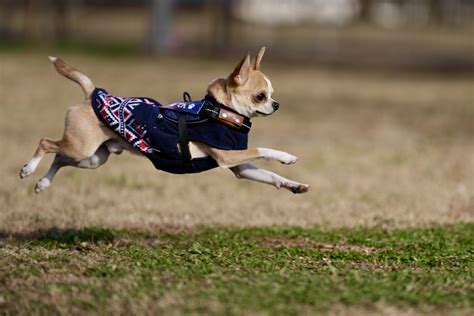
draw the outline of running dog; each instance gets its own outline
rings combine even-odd
[[[269,159],[278,161],[284,164],[294,164],[298,158],[285,152],[267,148],[247,148],[248,133],[251,127],[250,118],[270,115],[279,109],[279,103],[272,99],[273,90],[271,81],[260,71],[260,64],[265,51],[264,46],[252,62],[249,53],[241,61],[227,78],[215,79],[208,87],[206,96],[202,100],[192,101],[187,93],[184,101],[165,105],[146,97],[118,97],[110,94],[105,90],[97,88],[87,76],[78,70],[73,68],[57,57],[49,57],[57,71],[62,75],[79,84],[85,95],[84,101],[69,108],[65,120],[65,127],[62,139],[56,140],[42,138],[32,158],[20,171],[20,177],[25,178],[34,172],[44,155],[50,153],[57,154],[48,172],[36,183],[35,192],[40,193],[50,186],[55,175],[60,168],[67,166],[94,169],[105,163],[111,153],[118,154],[125,150],[145,156],[152,162],[157,169],[177,174],[202,172],[217,167],[229,169],[239,178],[248,179],[287,189],[294,193],[306,193],[310,186],[287,179],[272,172],[254,166],[250,161],[258,159]]]

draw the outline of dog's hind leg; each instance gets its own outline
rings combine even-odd
[[[109,151],[105,145],[101,145],[94,154],[90,157],[86,159],[80,161],[75,165],[73,166],[80,168],[89,169],[93,169],[97,168],[105,163],[108,159],[110,155]]]
[[[102,144],[106,146],[108,151],[111,153],[119,155],[122,153],[124,148],[119,144],[121,143],[115,140],[109,140],[105,142]]]
[[[43,192],[46,188],[50,186],[56,174],[60,168],[67,166],[71,166],[80,168],[93,169],[97,168],[103,164],[107,161],[110,154],[105,145],[101,145],[98,149],[92,156],[86,159],[80,161],[76,161],[72,159],[57,155],[56,156],[52,164],[47,172],[37,183],[35,187],[35,192],[39,193]]]
[[[40,141],[35,153],[30,161],[26,164],[23,167],[20,171],[20,178],[24,178],[28,176],[34,172],[44,155],[48,153],[57,153],[59,149],[59,141],[55,141],[47,138],[42,138]]]
[[[56,155],[55,158],[52,163],[46,174],[36,183],[35,188],[35,192],[38,193],[42,192],[45,189],[50,186],[53,179],[56,174],[59,170],[62,167],[70,165],[71,160],[67,158],[63,157],[59,155]]]

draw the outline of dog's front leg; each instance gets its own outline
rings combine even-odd
[[[219,150],[208,146],[207,151],[218,163],[220,167],[226,168],[235,166],[257,159],[261,159],[276,160],[284,164],[294,164],[298,158],[285,152],[267,148],[253,148],[245,150]]]
[[[239,178],[247,179],[273,185],[278,188],[282,187],[287,189],[294,193],[304,193],[308,191],[309,185],[296,182],[285,178],[275,173],[257,167],[249,163],[246,163],[230,168],[233,173]]]

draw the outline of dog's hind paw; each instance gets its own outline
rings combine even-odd
[[[21,170],[20,169],[19,175],[21,179],[22,179],[32,174],[34,170],[32,167],[27,164],[25,164]]]
[[[50,186],[50,180],[46,178],[41,178],[36,184],[34,189],[35,193],[39,193],[43,192],[46,188]]]

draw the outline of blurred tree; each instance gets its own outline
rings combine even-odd
[[[443,0],[431,0],[430,3],[430,14],[434,22],[438,24],[443,22],[443,15],[442,4]]]
[[[170,36],[174,18],[175,4],[175,0],[151,0],[150,7],[149,35],[146,49],[153,53],[166,53],[169,48]]]
[[[232,14],[233,0],[211,0],[211,6],[213,10],[213,29],[210,35],[212,37],[210,42],[213,43],[212,52],[213,53],[221,54],[226,52],[227,48],[230,47],[231,38],[232,34]]]
[[[371,9],[373,5],[373,0],[359,0],[361,1],[360,6],[361,4],[360,18],[364,21],[370,21]]]
[[[20,11],[24,10],[22,28],[21,34],[25,37],[35,39],[41,41],[51,41],[65,39],[70,35],[70,18],[69,13],[72,0],[63,0],[59,1],[49,0],[27,0],[18,2],[12,1],[16,4],[10,4],[8,7],[12,15],[14,11]]]
[[[12,37],[14,34],[13,30],[11,29],[13,14],[15,10],[16,5],[17,5],[14,0],[4,0],[4,1],[0,3],[1,4],[0,15],[0,37],[3,38]]]
[[[70,34],[70,26],[69,22],[70,18],[69,13],[70,12],[71,0],[64,0],[60,1],[54,1],[52,6],[53,14],[53,27],[56,39],[63,40],[68,38]]]

